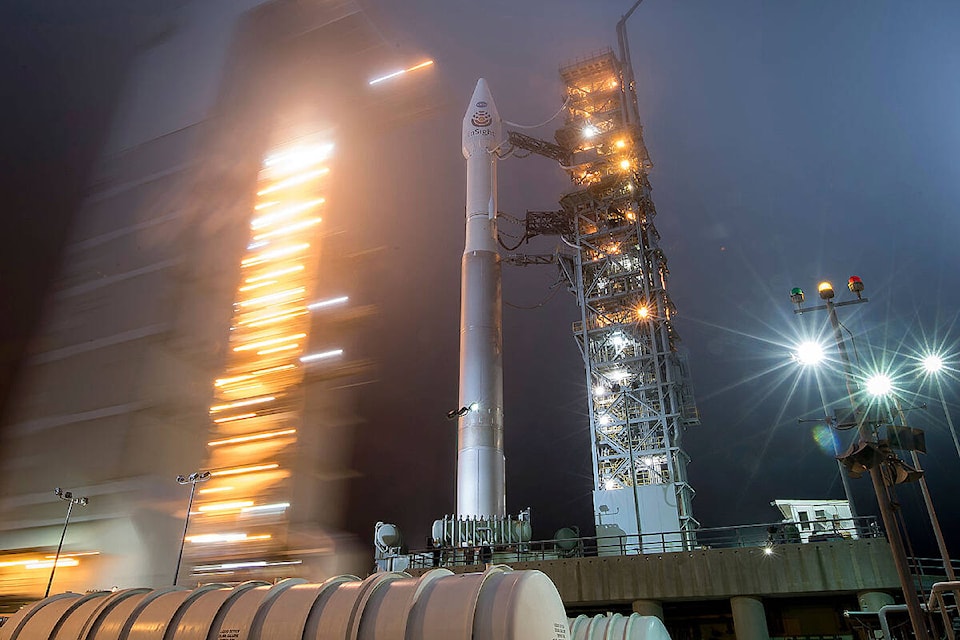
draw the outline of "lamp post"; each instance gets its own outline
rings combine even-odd
[[[191,473],[189,476],[178,475],[176,479],[179,484],[183,485],[190,484],[190,491],[183,532],[181,539],[174,577],[173,586],[177,585],[187,531],[197,484],[208,480],[212,476],[209,471]]]
[[[824,350],[818,342],[806,341],[797,346],[794,357],[797,362],[805,367],[817,367],[825,358]],[[839,457],[840,453],[836,438],[831,437],[834,454],[838,468],[842,486],[848,505],[855,529],[859,532],[858,514],[855,507],[850,480]],[[828,404],[824,396],[822,387],[818,378],[817,383],[818,391],[825,418],[832,434],[836,424],[835,418],[831,414]]]
[[[915,449],[911,448],[911,459],[914,469],[920,473],[918,480],[925,505],[931,524],[947,577],[948,581],[956,581],[956,577],[948,551],[946,547],[943,535],[927,483],[920,464],[919,458]],[[877,398],[891,397],[902,427],[907,426],[905,413],[899,398],[893,392],[893,384],[887,376],[877,375],[867,380],[868,391]]]
[[[50,592],[56,568],[62,548],[72,511],[74,505],[85,506],[89,503],[88,497],[74,497],[71,491],[64,492],[58,486],[55,490],[55,494],[60,499],[68,502],[68,507],[60,540],[57,549],[44,597],[48,597]]]
[[[848,281],[848,289],[857,296],[856,300],[834,303],[835,292],[829,280],[818,283],[818,294],[825,304],[815,307],[803,308],[804,292],[798,288],[791,290],[790,298],[798,307],[793,311],[798,314],[820,310],[827,311],[841,360],[848,399],[857,422],[857,441],[845,458],[849,458],[864,449],[875,450],[877,442],[866,419],[857,415],[860,410],[857,399],[858,389],[853,373],[853,366],[846,348],[835,307],[868,302],[862,295],[864,284],[859,276],[851,276]],[[900,530],[894,515],[888,488],[881,470],[882,462],[865,465],[871,479],[906,605],[916,640],[928,640],[930,636],[913,582]]]
[[[930,376],[932,376],[938,392],[938,396],[959,458],[960,456],[960,440],[955,429],[950,412],[945,399],[939,374],[942,370],[944,366],[943,358],[939,355],[935,354],[930,354],[923,358],[922,363],[924,372]]]

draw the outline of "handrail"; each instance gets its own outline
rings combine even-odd
[[[933,585],[926,607],[928,612],[940,611],[943,624],[943,628],[948,640],[956,640],[956,634],[946,606],[943,600],[943,596],[945,592],[952,592],[954,597],[955,603],[953,607],[956,610],[956,603],[960,594],[960,581],[950,581],[948,582],[938,582]]]
[[[829,523],[831,528],[801,530],[797,525],[806,524],[815,525],[816,521],[805,523],[782,522],[707,528],[685,531],[661,532],[648,534],[584,536],[572,538],[539,540],[506,544],[464,544],[456,546],[448,545],[409,551],[410,568],[425,568],[436,566],[479,565],[489,561],[495,554],[497,562],[520,562],[564,558],[680,552],[698,550],[737,548],[768,548],[772,554],[777,545],[838,541],[884,537],[874,516],[865,516],[856,518],[844,518],[841,523]]]

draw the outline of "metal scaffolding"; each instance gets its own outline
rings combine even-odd
[[[594,471],[594,503],[598,535],[657,534],[639,545],[642,551],[653,552],[662,543],[659,534],[673,532],[683,545],[692,544],[692,532],[698,525],[690,508],[694,492],[686,480],[687,456],[681,446],[684,427],[700,423],[685,358],[678,350],[679,337],[671,323],[675,310],[667,291],[668,267],[654,222],[656,214],[647,173],[651,166],[638,118],[627,115],[635,101],[634,92],[613,52],[608,49],[559,69],[567,92],[565,124],[554,135],[569,162],[564,166],[576,188],[560,200],[561,209],[552,225],[538,218],[535,225],[528,224],[525,237],[558,232],[577,251],[559,255],[559,268],[579,302],[581,317],[572,327],[585,367]],[[519,137],[511,136],[512,145],[556,159],[558,153],[543,154],[541,145],[526,145]]]

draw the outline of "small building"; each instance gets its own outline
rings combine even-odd
[[[848,500],[781,499],[772,501],[771,506],[777,507],[783,515],[785,524],[794,524],[801,543],[859,538],[858,533]]]

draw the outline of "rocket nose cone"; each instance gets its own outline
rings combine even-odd
[[[481,78],[478,81],[463,119],[463,149],[465,157],[470,157],[472,153],[482,148],[488,151],[497,147],[500,143],[502,132],[502,124],[499,114],[488,85],[485,79]]]
[[[465,117],[469,117],[477,110],[484,110],[492,115],[499,120],[499,115],[487,82],[484,78],[479,78],[471,98],[471,102],[466,111]]]
[[[484,100],[490,100],[491,98],[489,87],[486,80],[483,78],[479,78],[476,85],[472,98],[473,101]]]

